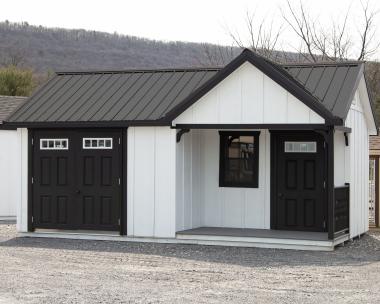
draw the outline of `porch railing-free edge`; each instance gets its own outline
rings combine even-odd
[[[341,235],[349,233],[349,212],[350,198],[349,200],[350,194],[350,186],[347,182],[344,186],[336,187],[334,189],[335,194],[334,211],[335,218],[334,219],[334,237],[337,237]]]

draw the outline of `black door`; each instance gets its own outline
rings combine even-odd
[[[324,154],[324,142],[322,136],[312,132],[306,133],[282,133],[280,134],[272,133],[273,138],[272,143],[272,187],[272,214],[273,228],[283,230],[318,231],[326,231],[326,200],[324,186],[325,167]]]
[[[33,140],[32,187],[32,213],[33,219],[32,228],[67,229],[96,230],[120,230],[121,200],[121,132],[116,130],[104,131],[96,130],[92,131],[86,130],[43,130],[34,132]]]

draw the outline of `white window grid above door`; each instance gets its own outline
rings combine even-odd
[[[69,142],[67,138],[41,138],[40,141],[40,149],[43,150],[68,150],[69,146]]]
[[[285,146],[284,151],[287,153],[316,153],[317,151],[317,143],[315,142],[298,142],[292,141],[294,142],[289,141],[285,141]]]
[[[85,149],[113,149],[113,138],[83,138],[82,144],[82,148]]]

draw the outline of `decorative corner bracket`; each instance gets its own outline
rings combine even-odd
[[[176,142],[179,143],[183,134],[190,132],[190,129],[181,129],[177,132],[176,137]]]

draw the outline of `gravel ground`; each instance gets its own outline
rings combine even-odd
[[[202,303],[319,303],[380,303],[380,232],[373,232],[332,252],[314,252],[283,250],[208,246],[154,244],[33,238],[17,238],[14,224],[0,224],[0,303],[185,303],[189,302]]]

